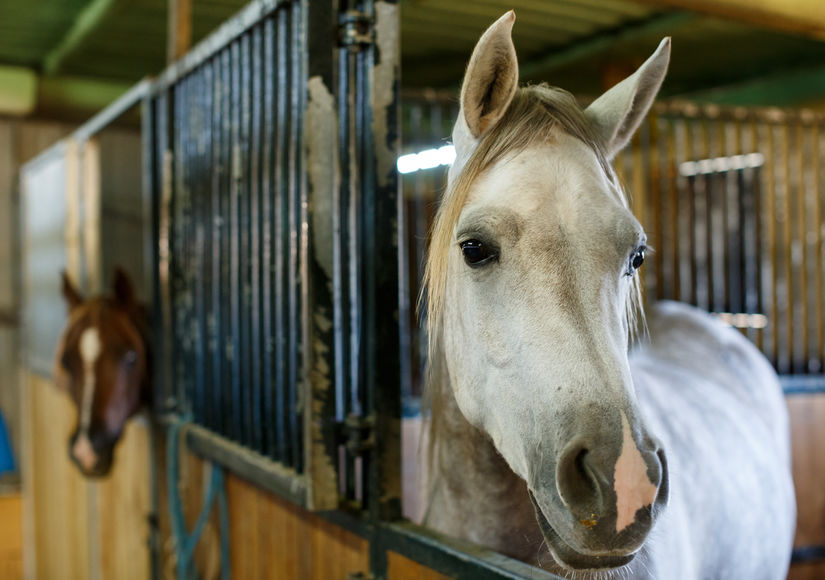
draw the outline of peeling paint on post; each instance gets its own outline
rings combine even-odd
[[[319,75],[308,80],[308,98],[305,121],[305,135],[311,247],[310,251],[311,285],[311,331],[309,339],[311,344],[309,381],[306,387],[310,404],[305,409],[305,442],[307,474],[311,482],[308,492],[308,508],[318,510],[338,508],[338,477],[335,462],[337,447],[333,425],[334,407],[332,292],[333,268],[333,214],[334,192],[338,186],[339,177],[336,136],[337,126],[334,97]]]

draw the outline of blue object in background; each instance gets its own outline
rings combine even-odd
[[[2,412],[0,412],[0,476],[7,472],[15,472],[15,466],[6,426]]]

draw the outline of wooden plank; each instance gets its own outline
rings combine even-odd
[[[97,500],[96,511],[100,560],[99,564],[100,578],[106,579],[110,578],[144,580],[151,576],[148,540],[150,531],[148,517],[151,511],[150,468],[150,445],[149,426],[146,420],[141,419],[128,422],[116,452],[116,458],[110,476],[96,484]]]
[[[825,456],[822,452],[821,442],[825,440],[825,394],[790,396],[787,401],[791,422],[792,460],[798,512],[797,519],[797,530],[794,545],[798,547],[820,545],[825,544],[825,488],[822,483],[825,479]],[[802,564],[793,566],[788,578],[794,580],[811,580],[825,577],[825,562],[810,564]]]
[[[102,203],[100,153],[99,145],[97,139],[90,139],[81,144],[82,184],[83,214],[82,233],[86,281],[85,289],[91,294],[97,294],[102,292],[104,288],[102,277],[101,217],[101,207]]]
[[[0,538],[0,578],[7,580],[23,580],[23,545],[22,522],[22,498],[20,494],[11,494],[9,495],[0,495]]]
[[[171,64],[186,54],[191,47],[192,37],[192,0],[168,0],[168,20],[167,53],[167,63]]]
[[[91,563],[89,557],[89,505],[88,484],[71,462],[66,451],[68,437],[74,427],[74,408],[65,393],[58,391],[49,381],[28,373],[24,393],[29,414],[25,419],[27,435],[31,437],[24,446],[24,451],[33,454],[24,463],[28,468],[24,475],[24,501],[28,505],[26,515],[32,519],[26,524],[28,537],[34,540],[25,542],[27,576],[36,568],[36,578],[91,578]]]
[[[444,575],[399,554],[395,552],[387,551],[388,573],[389,580],[446,580],[450,577]]]

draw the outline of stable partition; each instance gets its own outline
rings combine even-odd
[[[21,466],[24,506],[24,576],[34,578],[146,578],[151,575],[150,538],[152,471],[149,425],[145,418],[130,422],[116,451],[116,469],[105,480],[85,480],[68,457],[68,441],[76,420],[76,411],[67,394],[57,389],[52,379],[55,348],[66,319],[66,307],[60,292],[60,271],[65,270],[85,294],[97,294],[110,285],[113,264],[121,265],[130,273],[138,289],[145,286],[142,239],[143,209],[138,107],[148,85],[143,83],[88,123],[22,167],[20,175],[22,285],[21,408],[22,437]]]

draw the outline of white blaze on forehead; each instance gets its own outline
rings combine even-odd
[[[614,479],[614,486],[617,498],[617,509],[616,532],[621,532],[635,521],[635,515],[638,510],[653,503],[656,497],[658,489],[649,479],[647,473],[647,466],[633,438],[628,420],[622,411],[622,424],[623,438],[621,454],[615,466]]]
[[[79,427],[79,434],[71,452],[86,470],[92,469],[97,462],[97,458],[88,436],[88,431],[91,424],[91,419],[96,383],[94,366],[101,352],[101,344],[99,332],[96,327],[89,327],[82,333],[79,342],[79,352],[83,362],[84,372],[83,387],[81,401]]]

